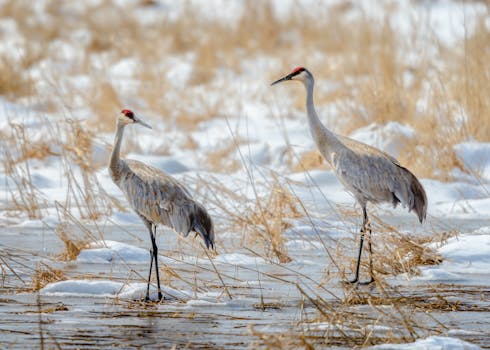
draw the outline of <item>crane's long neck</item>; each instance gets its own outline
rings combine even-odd
[[[120,158],[120,149],[122,141],[124,129],[124,125],[119,123],[117,125],[117,129],[115,137],[114,146],[111,155],[110,159],[109,168],[110,174],[113,180],[116,181],[120,178],[122,167],[122,162]]]
[[[338,149],[343,147],[337,136],[322,124],[316,112],[313,100],[313,95],[314,81],[313,76],[311,76],[305,80],[304,84],[307,92],[306,105],[308,120],[311,133],[320,151],[328,162],[331,163],[332,159],[332,153],[336,152]]]

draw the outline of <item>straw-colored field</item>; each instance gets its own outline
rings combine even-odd
[[[462,346],[465,340],[489,348],[488,281],[490,229],[490,21],[488,4],[483,1],[321,1],[307,0],[245,1],[90,0],[85,2],[4,0],[0,6],[0,347],[83,348],[120,347],[255,348],[346,348],[420,341],[423,346]],[[289,73],[296,66],[306,66],[315,76],[315,106],[322,122],[333,131],[368,143],[392,155],[421,179],[429,200],[427,220],[421,227],[412,212],[384,205],[368,207],[373,227],[375,285],[354,287],[341,283],[353,275],[362,213],[318,151],[306,122],[304,88],[297,82],[270,87],[271,82]],[[195,198],[207,208],[215,223],[217,252],[206,252],[199,237],[180,237],[170,229],[159,229],[160,277],[171,298],[160,303],[140,303],[148,271],[148,233],[106,171],[118,114],[127,107],[154,128],[128,127],[123,141],[122,157],[134,158],[162,169],[186,185]],[[367,253],[360,269],[367,278]]]

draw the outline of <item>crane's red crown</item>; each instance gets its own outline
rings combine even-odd
[[[132,119],[134,119],[134,114],[131,110],[127,109],[124,109],[120,112],[125,115],[125,117]]]
[[[301,67],[298,67],[294,68],[292,72],[290,73],[294,74],[298,74],[304,71],[305,69],[306,68],[299,66]]]

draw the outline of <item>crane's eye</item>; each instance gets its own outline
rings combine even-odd
[[[128,112],[127,114],[126,112],[126,117],[127,117],[132,120],[134,120],[134,114],[132,112]]]

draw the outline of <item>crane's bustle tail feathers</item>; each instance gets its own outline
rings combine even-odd
[[[413,210],[415,211],[419,219],[420,223],[422,223],[426,217],[427,205],[427,197],[424,188],[417,178],[406,168],[399,166],[399,167],[402,172],[403,184],[399,183],[401,185],[393,193],[393,205],[396,206],[399,202],[408,207],[409,213]]]
[[[207,248],[212,247],[210,248],[215,249],[214,236],[214,226],[211,218],[204,207],[200,203],[195,202],[193,211],[190,218],[191,226],[190,230],[191,230],[199,234],[205,243]]]
[[[207,233],[206,231],[200,224],[196,223],[194,226],[193,230],[198,234],[200,235],[203,240],[205,244],[207,249],[211,248],[214,249],[214,242],[211,238]]]
[[[410,207],[410,210],[414,209],[418,216],[418,217],[421,224],[426,217],[427,205],[427,199],[425,191],[422,185],[414,175],[410,173],[411,177],[410,189],[413,194],[414,198],[414,202],[412,207]]]

